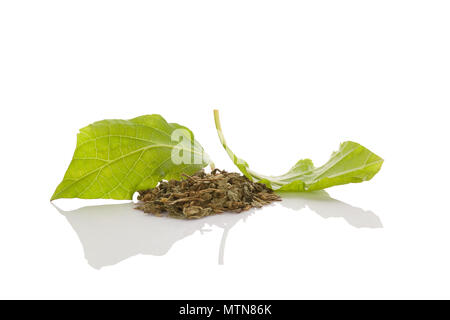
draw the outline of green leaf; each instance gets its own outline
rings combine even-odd
[[[63,180],[56,189],[51,200],[60,198],[109,199],[131,199],[135,191],[155,187],[161,179],[179,179],[182,173],[192,174],[206,166],[209,162],[208,156],[204,152],[202,147],[194,138],[190,130],[176,123],[167,123],[165,119],[159,115],[146,115],[129,120],[105,120],[96,122],[81,129],[77,137],[77,145],[71,162]]]
[[[384,160],[364,147],[357,143],[349,141],[341,143],[339,150],[333,153],[329,161],[321,167],[315,167],[310,159],[299,160],[287,173],[280,176],[267,176],[259,174],[251,170],[246,162],[235,155],[227,145],[221,128],[218,110],[214,110],[214,115],[216,127],[220,141],[231,159],[243,174],[252,180],[263,183],[275,190],[280,191],[293,191],[298,192],[319,190],[338,185],[350,183],[357,183],[370,180],[381,168]]]

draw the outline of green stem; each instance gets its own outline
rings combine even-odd
[[[229,147],[228,147],[222,131],[219,115],[219,110],[215,109],[214,110],[214,116],[215,124],[219,138],[220,141],[222,145],[231,159],[232,159],[236,164],[235,159],[237,160],[237,158],[236,156]]]

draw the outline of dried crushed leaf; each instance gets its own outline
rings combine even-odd
[[[206,173],[202,170],[190,176],[184,174],[182,180],[177,180],[161,181],[156,188],[139,191],[138,199],[140,202],[136,208],[153,215],[161,215],[166,214],[171,217],[186,219],[194,219],[225,212],[232,212],[239,213],[250,209],[254,207],[259,208],[274,201],[281,201],[280,197],[264,184],[250,181],[248,178],[238,173],[230,173],[215,168],[210,174]]]

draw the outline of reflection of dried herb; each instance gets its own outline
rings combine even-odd
[[[274,201],[281,201],[280,197],[273,193],[274,192],[263,184],[250,181],[248,178],[237,173],[230,173],[216,169],[209,174],[201,171],[191,176],[184,175],[184,179],[180,181],[176,180],[161,181],[157,187],[139,192],[138,200],[142,201],[137,208],[147,213],[158,215],[166,213],[171,217],[193,219],[228,211],[238,213],[249,209],[253,207],[261,207]]]

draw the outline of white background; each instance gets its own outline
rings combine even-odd
[[[410,298],[450,298],[449,128],[450,84],[450,2],[442,1],[41,1],[0,1],[0,98],[1,118],[0,298]],[[217,140],[211,109],[220,108],[224,132],[230,146],[258,172],[280,175],[300,158],[311,157],[320,166],[343,140],[355,140],[386,159],[382,171],[370,182],[330,188],[329,195],[303,195],[239,216],[229,214],[192,222],[147,217],[132,209],[132,205],[87,208],[104,202],[57,200],[61,213],[48,201],[71,160],[78,129],[92,122],[108,118],[129,118],[154,112],[190,128],[220,169],[235,170]],[[225,246],[220,248],[225,231]]]

